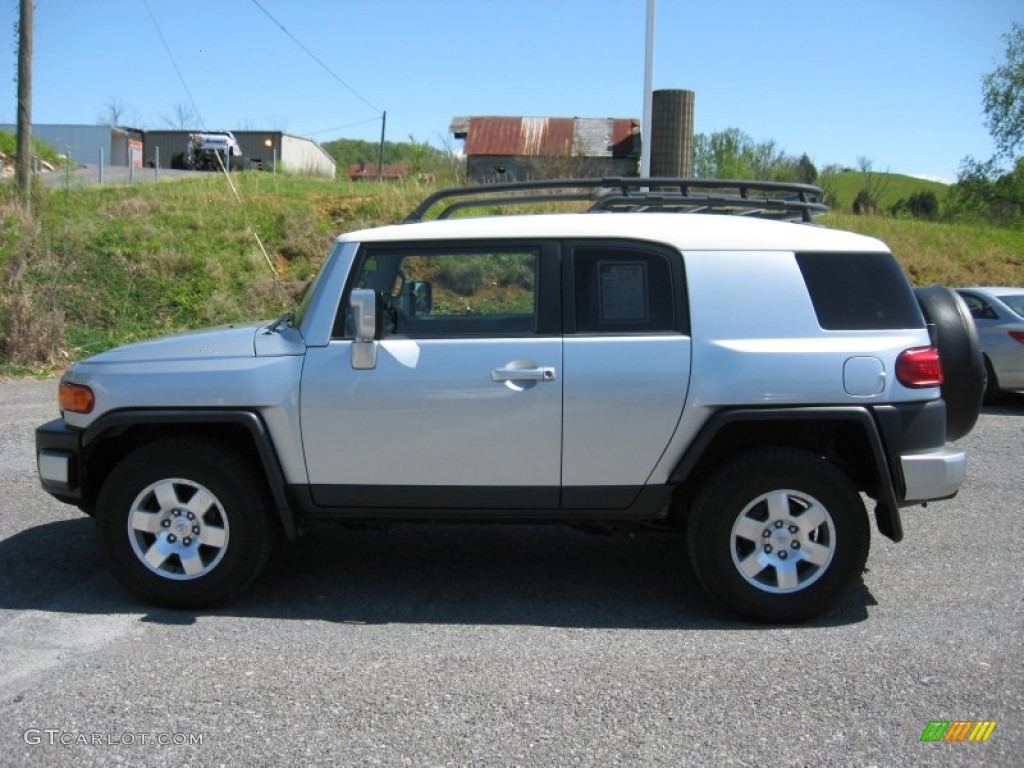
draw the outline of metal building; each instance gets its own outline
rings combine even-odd
[[[34,124],[31,129],[33,137],[44,142],[60,154],[69,156],[78,164],[100,164],[101,152],[104,165],[143,167],[143,131],[133,128],[109,125],[58,124]],[[13,124],[0,124],[0,131],[16,133],[17,127]]]
[[[334,160],[318,143],[311,139],[279,131],[232,131],[244,155],[255,165],[267,170],[275,169],[291,172],[334,178],[336,171]],[[160,168],[171,168],[174,155],[185,151],[189,135],[202,129],[186,130],[164,130],[146,131],[144,137],[144,153],[146,166],[155,166],[158,158]]]
[[[464,140],[468,179],[478,182],[568,177],[637,176],[640,151],[640,120],[635,118],[568,118],[479,116],[452,118],[451,130],[455,138]]]

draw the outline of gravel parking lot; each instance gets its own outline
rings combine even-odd
[[[152,609],[122,591],[99,561],[91,521],[40,490],[33,459],[33,429],[55,415],[55,381],[0,382],[0,564],[0,765],[387,765],[435,766],[794,765],[1020,765],[1024,747],[1024,578],[1016,546],[1024,534],[1024,397],[986,412],[965,443],[972,453],[968,481],[957,499],[904,511],[905,540],[898,546],[875,534],[863,585],[820,621],[795,627],[765,628],[735,621],[705,601],[682,556],[682,542],[671,535],[604,539],[561,528],[479,527],[400,527],[383,531],[320,530],[278,551],[257,584],[236,603],[217,611],[194,613]],[[934,720],[997,721],[988,742],[921,743],[922,732]]]

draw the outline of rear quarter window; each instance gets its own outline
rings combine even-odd
[[[808,289],[819,324],[824,330],[880,330],[921,328],[926,325],[908,281],[893,257],[886,253],[797,253],[796,259]]]

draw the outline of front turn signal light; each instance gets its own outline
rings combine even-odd
[[[62,383],[59,388],[59,406],[62,411],[67,411],[86,414],[91,412],[95,405],[95,396],[91,388],[83,385],[68,383]]]

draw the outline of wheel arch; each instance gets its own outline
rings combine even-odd
[[[738,409],[718,412],[710,418],[668,478],[687,503],[693,499],[704,479],[712,474],[715,468],[739,453],[756,448],[783,446],[802,448],[826,457],[846,474],[858,490],[876,499],[875,516],[879,532],[897,543],[903,536],[898,500],[898,474],[889,466],[883,440],[874,417],[867,407],[850,406],[846,407],[797,407]]]
[[[102,484],[112,468],[133,450],[157,440],[169,437],[194,436],[228,445],[256,464],[261,469],[283,530],[289,539],[297,538],[297,521],[287,495],[284,473],[264,421],[257,412],[242,410],[115,410],[102,416],[85,429],[80,442],[84,453],[82,486],[83,506],[93,508]],[[210,434],[211,426],[217,428],[215,435]]]

